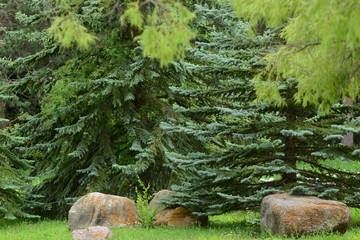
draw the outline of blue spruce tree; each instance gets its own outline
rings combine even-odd
[[[167,155],[171,161],[172,169],[180,175],[179,183],[171,187],[178,193],[167,203],[189,207],[195,211],[216,214],[231,210],[257,208],[262,198],[269,194],[282,191],[298,194],[310,194],[329,199],[336,199],[344,201],[351,206],[359,207],[360,173],[349,170],[338,169],[334,163],[340,161],[359,161],[359,150],[342,145],[341,141],[346,131],[359,132],[360,117],[348,118],[349,112],[354,116],[359,116],[359,107],[336,105],[327,116],[319,116],[315,108],[309,107],[304,108],[295,102],[293,97],[296,87],[295,79],[285,79],[279,84],[280,92],[279,99],[284,103],[281,107],[256,101],[256,91],[254,86],[261,83],[261,79],[252,80],[259,70],[264,67],[263,55],[273,51],[280,39],[270,31],[264,31],[264,26],[258,25],[256,30],[257,36],[249,36],[249,23],[235,19],[228,8],[210,8],[206,6],[197,6],[198,24],[197,28],[202,29],[205,34],[197,42],[185,64],[191,75],[186,83],[180,87],[172,87],[173,92],[179,100],[174,107],[180,115],[170,121],[162,123],[162,127],[170,139],[192,139],[192,150],[185,150],[176,146],[168,146]]]

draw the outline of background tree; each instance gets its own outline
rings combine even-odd
[[[28,162],[24,159],[19,158],[15,153],[9,150],[11,145],[17,142],[21,141],[21,139],[12,137],[12,136],[0,129],[0,169],[1,173],[0,178],[0,218],[13,219],[17,217],[36,217],[25,212],[24,207],[29,203],[26,198],[28,196],[27,194],[31,186],[31,181],[28,177],[27,171],[29,170],[30,166]]]
[[[358,106],[353,107],[338,105],[332,109],[328,116],[317,116],[317,109],[308,106],[304,108],[293,99],[297,84],[294,79],[282,79],[278,96],[284,104],[278,107],[268,103],[254,102],[256,98],[256,84],[264,84],[259,81],[250,81],[264,66],[263,56],[274,50],[278,42],[270,30],[251,38],[248,34],[250,28],[249,24],[233,17],[229,8],[210,8],[197,6],[197,13],[200,23],[206,23],[213,28],[202,41],[196,42],[196,48],[192,49],[187,66],[198,84],[194,85],[186,84],[179,88],[173,88],[174,94],[182,96],[184,100],[175,109],[185,117],[161,124],[166,134],[177,138],[180,134],[192,137],[203,143],[205,150],[193,148],[191,152],[185,152],[176,147],[167,151],[173,165],[173,169],[184,178],[172,187],[178,194],[167,203],[186,206],[198,211],[213,214],[234,210],[258,207],[262,198],[266,195],[280,191],[291,192],[295,194],[306,194],[317,195],[323,198],[343,200],[351,206],[358,206],[359,174],[348,169],[339,169],[335,162],[342,164],[341,160],[358,161],[358,150],[339,144],[345,131],[359,132],[359,119],[347,120],[346,113],[358,114]]]
[[[14,148],[25,140],[24,139],[13,135],[15,128],[13,127],[5,129],[9,125],[13,126],[15,122],[14,117],[21,107],[27,107],[17,105],[19,102],[17,97],[11,96],[6,89],[6,85],[13,81],[12,75],[6,70],[8,70],[3,63],[10,57],[15,57],[26,53],[35,45],[24,45],[19,41],[15,35],[20,33],[17,29],[19,25],[16,19],[16,12],[22,11],[25,12],[29,10],[22,1],[0,1],[0,57],[1,55],[0,76],[0,173],[0,218],[13,219],[19,217],[37,217],[26,213],[25,208],[30,205],[34,206],[35,203],[28,201],[29,192],[31,189],[33,179],[29,178],[29,172],[31,168],[31,163],[27,160]],[[13,35],[9,35],[8,32],[13,32]]]
[[[134,192],[138,175],[157,190],[167,187],[171,177],[171,170],[163,163],[167,161],[163,151],[163,146],[166,142],[159,124],[175,114],[171,107],[172,95],[168,87],[170,83],[175,85],[183,80],[184,71],[181,65],[174,63],[165,68],[160,68],[160,63],[143,57],[138,42],[134,42],[132,36],[137,30],[127,25],[119,29],[119,14],[106,15],[114,10],[113,4],[103,5],[101,1],[86,1],[49,6],[50,2],[35,2],[28,3],[29,13],[16,13],[20,25],[17,29],[9,29],[6,33],[5,45],[9,46],[12,37],[17,35],[18,40],[24,43],[36,43],[36,48],[29,52],[0,59],[2,66],[6,71],[6,77],[12,79],[7,88],[19,102],[34,100],[35,110],[23,109],[24,113],[20,118],[20,126],[17,130],[17,135],[26,137],[26,141],[19,150],[28,157],[35,161],[31,175],[38,178],[32,192],[34,196],[42,196],[43,207],[34,209],[37,213],[53,217],[64,215],[68,208],[66,204],[91,191],[131,196]],[[51,27],[49,16],[60,14]],[[52,40],[61,36],[60,42]],[[27,100],[20,97],[28,96]],[[96,39],[96,45],[91,43]],[[76,39],[83,39],[79,43]],[[80,48],[66,48],[70,46]]]

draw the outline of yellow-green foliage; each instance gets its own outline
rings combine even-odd
[[[184,6],[180,0],[156,0],[150,1],[145,0],[125,1],[126,9],[119,20],[123,26],[127,20],[131,25],[141,31],[141,34],[134,39],[139,40],[140,44],[143,48],[143,55],[158,60],[162,66],[167,64],[172,61],[184,56],[186,48],[190,47],[190,41],[194,36],[189,24],[195,15]],[[76,45],[82,50],[87,49],[97,40],[96,36],[88,33],[87,28],[80,23],[76,17],[76,13],[79,9],[81,1],[58,0],[56,6],[64,14],[54,18],[51,26],[48,31],[62,46],[67,48]],[[96,0],[97,4],[101,4],[110,9],[112,8],[110,0]]]
[[[137,27],[138,29],[142,29],[144,21],[143,19],[144,17],[140,10],[139,6],[139,2],[132,2],[127,5],[127,9],[126,10],[120,19],[121,20],[121,24],[124,24],[126,19],[128,19],[131,25]]]
[[[192,13],[178,1],[170,0],[158,0],[151,3],[145,1],[139,2],[139,1],[130,3],[127,5],[127,9],[121,18],[121,22],[124,23],[127,18],[131,25],[143,30],[141,34],[134,39],[136,40],[140,40],[140,43],[143,48],[143,55],[152,58],[159,60],[160,64],[163,66],[175,59],[182,57],[184,55],[186,48],[190,47],[190,41],[194,36],[194,35],[189,26],[190,21],[194,18],[194,14]],[[141,10],[144,6],[144,4],[153,4],[151,13],[146,15],[142,14]]]
[[[358,50],[360,46],[360,33],[359,29],[360,17],[360,0],[335,0],[331,1],[317,0],[294,0],[290,1],[276,0],[243,0],[231,1],[234,4],[239,15],[255,21],[264,18],[266,22],[274,27],[283,27],[281,35],[286,41],[285,45],[281,46],[277,52],[268,56],[267,59],[269,68],[274,68],[283,75],[276,75],[283,77],[296,77],[298,84],[298,91],[294,98],[305,106],[309,104],[318,104],[321,111],[327,110],[330,105],[345,96],[355,99],[360,96],[360,54]],[[268,94],[270,98],[274,94]]]
[[[74,45],[74,44],[78,46],[81,50],[85,50],[89,48],[91,44],[95,43],[96,37],[88,33],[86,28],[77,21],[76,17],[71,14],[68,15],[58,16],[54,18],[53,22],[51,26],[48,31],[63,47],[68,48]]]
[[[270,72],[272,73],[263,74],[259,74],[255,76],[252,82],[253,82],[256,90],[256,102],[266,101],[273,104],[277,106],[282,106],[286,105],[286,100],[281,97],[279,90],[279,81],[273,81],[273,78],[269,77],[274,75],[270,74],[275,72],[274,71]],[[263,81],[264,75],[268,76],[268,81]]]

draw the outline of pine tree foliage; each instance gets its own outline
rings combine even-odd
[[[30,190],[33,179],[29,177],[29,172],[31,168],[31,162],[27,160],[17,151],[16,146],[23,142],[24,138],[13,136],[13,132],[15,128],[5,128],[9,125],[12,125],[14,122],[12,118],[14,115],[11,110],[19,99],[10,95],[6,90],[6,84],[12,81],[4,64],[9,56],[15,56],[19,54],[26,54],[28,50],[24,45],[20,50],[21,41],[17,39],[19,35],[24,34],[19,31],[14,31],[19,24],[16,19],[21,19],[15,13],[21,11],[25,12],[29,9],[19,1],[0,1],[0,57],[1,55],[0,64],[0,130],[0,218],[10,219],[21,218],[32,218],[37,216],[29,214],[25,209],[29,204],[34,206],[35,202],[29,202],[27,198]],[[13,34],[9,34],[8,30],[14,30]]]
[[[203,144],[204,150],[194,147],[190,153],[177,148],[168,148],[167,154],[175,171],[182,176],[182,182],[171,187],[178,193],[168,204],[182,205],[203,213],[216,214],[232,210],[258,207],[262,197],[275,192],[284,191],[296,194],[314,194],[324,198],[343,200],[351,206],[359,206],[358,197],[360,172],[342,170],[326,164],[330,159],[334,162],[339,160],[358,161],[358,150],[349,148],[340,144],[340,140],[346,131],[359,132],[358,118],[348,120],[346,116],[350,113],[357,117],[359,113],[359,106],[352,107],[339,105],[332,107],[330,115],[318,117],[316,109],[310,107],[304,108],[293,99],[297,84],[294,79],[284,79],[279,86],[279,96],[284,103],[281,107],[267,103],[255,102],[256,96],[255,85],[260,83],[251,80],[265,65],[264,56],[275,49],[277,40],[269,30],[253,37],[249,36],[249,24],[233,17],[229,8],[209,8],[205,6],[196,6],[199,28],[204,27],[203,23],[211,23],[212,29],[192,50],[186,65],[198,85],[187,83],[181,87],[172,88],[175,95],[184,100],[176,103],[175,110],[183,116],[161,125],[167,135],[176,139],[180,136],[190,136]]]
[[[75,62],[70,68],[66,67],[65,73],[72,71],[71,81],[66,79],[58,80],[49,94],[45,97],[42,111],[33,117],[21,128],[22,134],[32,136],[30,140],[31,145],[23,150],[29,153],[40,154],[34,173],[42,179],[42,183],[35,189],[35,193],[44,195],[48,202],[55,201],[59,204],[63,204],[66,198],[78,196],[93,191],[99,191],[122,195],[131,194],[131,186],[138,175],[151,181],[154,186],[158,186],[159,182],[165,181],[166,177],[159,174],[152,176],[152,171],[160,172],[166,175],[166,169],[162,169],[162,162],[161,153],[157,153],[159,141],[161,134],[156,128],[156,121],[164,108],[156,97],[150,85],[152,81],[157,81],[160,74],[150,70],[150,65],[146,65],[148,72],[132,71],[138,67],[142,68],[144,63],[141,57],[138,62],[128,64],[120,63],[121,59],[116,59],[112,62],[107,61],[106,66],[113,70],[113,64],[120,64],[113,72],[107,74],[99,68],[97,60],[89,62],[90,66],[84,66],[78,71],[82,74],[87,73],[85,78],[75,74],[75,69],[84,59]],[[87,67],[96,74],[107,75],[103,77],[91,79],[91,73],[86,71]]]
[[[99,1],[79,1],[76,17],[87,30],[96,36],[96,45],[91,45],[86,52],[76,48],[68,49],[53,39],[53,34],[47,30],[50,25],[47,16],[54,14],[58,9],[36,1],[30,7],[32,11],[21,15],[21,19],[31,21],[16,29],[8,30],[5,42],[9,44],[12,36],[20,32],[19,39],[25,43],[36,42],[37,48],[24,55],[4,58],[0,61],[7,72],[7,77],[13,79],[9,83],[8,89],[19,102],[35,98],[36,110],[30,111],[24,107],[25,114],[19,118],[21,124],[17,131],[17,135],[27,137],[25,142],[20,149],[22,153],[35,161],[31,176],[38,177],[32,192],[33,196],[42,196],[43,207],[34,209],[39,214],[53,217],[64,216],[72,200],[92,191],[98,191],[126,196],[134,196],[138,176],[146,181],[156,190],[166,188],[171,177],[170,169],[164,165],[166,158],[163,150],[167,140],[163,138],[163,131],[158,125],[174,114],[170,102],[174,101],[169,87],[170,83],[175,85],[184,80],[182,64],[174,63],[163,69],[158,63],[142,56],[142,48],[132,38],[131,33],[134,28],[118,28],[119,16],[110,18],[106,14]],[[25,33],[33,28],[31,36]],[[24,94],[30,97],[23,99]],[[71,39],[68,44],[73,44]]]
[[[12,145],[21,141],[22,139],[14,137],[7,133],[3,129],[0,132],[0,172],[1,170],[0,179],[0,218],[10,219],[14,219],[18,217],[23,218],[36,217],[33,215],[31,215],[25,212],[23,206],[28,203],[26,199],[27,195],[27,191],[29,191],[30,187],[28,175],[27,173],[30,168],[30,165],[28,161],[24,159],[22,159],[16,155],[14,151],[10,151]]]

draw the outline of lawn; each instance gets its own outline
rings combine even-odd
[[[258,213],[250,212],[237,212],[229,213],[218,216],[214,216],[210,218],[210,226],[207,228],[194,227],[190,228],[167,228],[163,227],[159,228],[146,229],[139,227],[113,229],[113,239],[130,240],[215,240],[219,239],[234,240],[266,239],[269,240],[282,239],[278,237],[267,235],[261,235],[258,223]],[[47,221],[43,220],[37,221],[10,221],[0,220],[0,240],[58,240],[71,239],[70,231],[68,230],[66,221]],[[351,209],[352,219],[350,229],[343,235],[334,234],[324,235],[325,234],[308,237],[303,237],[299,239],[316,240],[360,240],[360,209]]]

